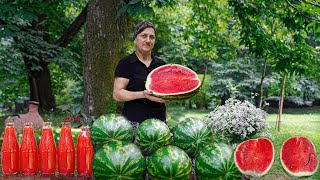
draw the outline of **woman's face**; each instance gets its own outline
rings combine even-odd
[[[150,27],[151,28],[147,28],[137,35],[136,40],[135,38],[135,43],[136,49],[142,52],[149,52],[153,49],[155,41],[155,33],[154,29]]]

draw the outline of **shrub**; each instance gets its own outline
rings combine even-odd
[[[255,107],[254,105],[247,101],[242,102],[236,99],[229,98],[224,105],[216,107],[214,111],[210,112],[207,122],[212,128],[215,134],[221,134],[221,139],[233,142],[239,141],[251,138],[257,134],[257,133],[267,135],[266,131],[270,128],[266,121],[267,113],[261,109]]]

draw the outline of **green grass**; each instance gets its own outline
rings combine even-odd
[[[320,148],[320,113],[314,112],[316,113],[300,114],[296,113],[292,114],[284,114],[281,121],[280,125],[280,132],[275,129],[276,124],[277,116],[276,114],[272,114],[268,116],[268,121],[271,127],[271,133],[273,136],[273,141],[275,149],[275,161],[272,167],[266,176],[260,179],[297,179],[299,178],[294,178],[287,175],[284,171],[281,164],[280,159],[280,150],[283,142],[290,137],[295,136],[303,136],[307,137],[312,140],[316,147],[317,154],[319,158]],[[312,176],[308,178],[303,179],[320,179],[320,172],[319,168],[318,171]]]

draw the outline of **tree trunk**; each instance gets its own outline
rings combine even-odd
[[[278,123],[278,131],[280,131],[280,124],[282,116],[283,108],[283,104],[284,96],[285,88],[286,78],[286,74],[284,74],[282,84],[281,93],[279,105],[279,117],[277,125]]]
[[[116,14],[118,10],[118,6],[121,1],[119,0],[106,1],[98,0],[90,0],[88,5],[87,20],[85,31],[84,47],[83,51],[84,65],[83,75],[84,79],[84,105],[83,103],[84,110],[87,115],[92,115],[97,117],[108,112],[115,110],[115,104],[113,100],[113,92],[114,72],[116,64],[122,57],[121,50],[122,50],[127,39],[126,31],[128,26],[126,17],[124,16],[116,19]]]
[[[260,87],[259,102],[259,108],[262,109],[263,95],[264,91],[263,93],[263,82],[266,75],[267,59],[268,58],[265,58],[264,63],[263,70],[260,83]]]
[[[263,82],[266,76],[267,61],[267,57],[265,57],[264,62],[263,70],[260,83],[260,89],[259,102],[259,106],[260,110],[262,108],[263,98]],[[271,29],[271,35],[273,38],[275,31],[275,24],[276,22],[274,18],[273,21]]]
[[[20,46],[20,51],[24,53],[23,57],[26,68],[28,72],[28,76],[30,91],[30,101],[36,101],[40,103],[39,109],[45,111],[50,111],[56,109],[55,99],[52,90],[51,81],[51,77],[50,72],[48,67],[49,63],[45,61],[44,57],[38,56],[39,62],[35,62],[42,68],[40,69],[33,69],[33,63],[36,63],[28,58],[28,56],[30,54],[30,49],[26,48],[28,46]],[[83,10],[70,26],[69,26],[65,32],[55,43],[58,46],[62,47],[66,47],[71,41],[79,31],[86,20],[86,15],[87,5]],[[47,18],[47,14],[43,14],[38,16],[38,21],[33,21],[30,28],[34,31],[38,31],[47,32],[47,29],[40,24]],[[44,33],[43,38],[45,41],[49,41],[50,37],[49,37],[48,33]],[[22,41],[15,37],[14,38],[17,44],[24,44],[23,39]]]
[[[25,63],[29,73],[28,76],[29,83],[30,87],[30,101],[36,101],[40,103],[40,106],[41,110],[46,111],[54,110],[56,106],[55,101],[54,94],[53,96],[52,90],[50,74],[47,63],[40,66],[43,68],[40,70],[31,70],[30,64],[28,64],[28,60],[25,59]]]

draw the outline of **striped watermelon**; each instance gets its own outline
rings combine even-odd
[[[241,179],[241,174],[237,168],[234,162],[233,157],[233,151],[232,147],[226,144],[221,143],[217,143],[217,144],[208,145],[201,149],[196,157],[195,162],[195,170],[198,180],[221,179]]]
[[[95,120],[91,129],[91,136],[94,146],[100,146],[107,143],[107,142],[114,141],[121,141],[132,142],[133,140],[133,129],[131,123],[124,117],[119,115],[111,114],[106,114],[108,115],[104,115],[100,116],[97,120]]]
[[[163,146],[169,145],[171,137],[170,135],[170,131],[167,125],[163,121],[156,119],[150,119],[146,120],[140,124],[137,130],[136,139],[137,144],[144,153],[149,154],[150,154],[159,148]]]
[[[151,179],[160,179],[158,180],[165,179],[188,180],[190,180],[191,176],[192,167],[191,160],[185,152],[181,149],[175,146],[169,145],[168,146],[162,147],[155,151],[150,157],[148,161],[147,167],[147,171],[150,178]]]
[[[145,178],[146,168],[146,161],[139,148],[135,144],[126,142],[116,141],[118,142],[110,142],[102,146],[95,154],[93,160],[93,173],[95,179],[106,179],[110,180],[117,179],[139,180],[139,179],[143,180]]]
[[[191,157],[195,157],[199,150],[204,146],[208,144],[212,143],[213,139],[212,136],[212,132],[208,125],[202,121],[198,119],[191,118],[187,118],[186,120],[178,124],[178,125],[175,129],[173,135],[173,140],[174,144],[182,149]]]

